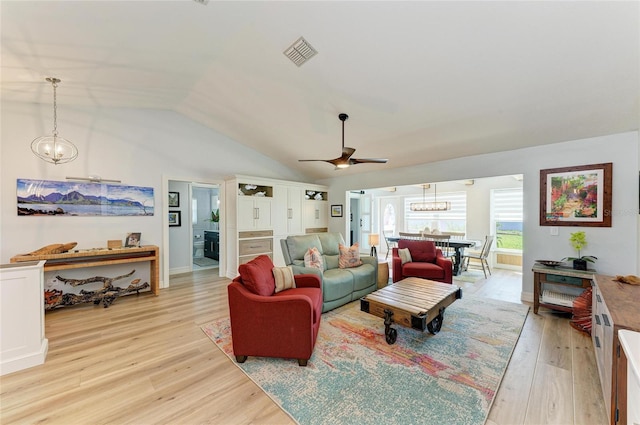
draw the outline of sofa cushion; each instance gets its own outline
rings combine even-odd
[[[270,258],[265,255],[261,255],[246,263],[240,265],[238,269],[243,284],[252,292],[259,295],[270,296],[274,294],[275,288],[275,280],[272,271],[274,266]]]
[[[304,267],[311,267],[316,268],[320,270],[324,270],[324,264],[322,255],[316,247],[313,247],[308,249],[304,256]]]
[[[360,258],[359,247],[359,243],[357,242],[350,247],[347,247],[339,243],[339,249],[340,253],[339,260],[339,268],[345,268],[357,267],[363,264]]]
[[[293,271],[291,265],[286,267],[273,267],[272,271],[275,281],[275,293],[278,293],[284,290],[294,288],[296,287]]]
[[[434,263],[424,262],[413,262],[404,264],[402,267],[402,275],[405,277],[417,277],[427,279],[434,279],[438,280],[444,278],[444,269]]]
[[[374,282],[377,283],[377,280],[374,266],[370,264],[362,264],[360,267],[344,269],[353,275],[353,279],[354,283],[353,286],[355,291],[357,291],[370,287]]]
[[[324,272],[323,277],[323,292],[324,302],[340,299],[346,296],[350,296],[354,289],[353,284],[353,274],[344,269],[337,268],[335,269],[329,269]]]
[[[320,241],[322,248],[321,252],[326,255],[339,255],[339,245],[342,244],[344,245],[345,243],[341,233],[320,233],[316,235]]]
[[[412,262],[412,258],[410,252],[408,248],[399,248],[398,250],[398,254],[401,260],[401,264],[406,264],[404,263]]]
[[[435,262],[436,254],[436,247],[434,241],[414,240],[407,240],[401,239],[398,243],[398,248],[408,248],[410,252],[413,262]]]
[[[285,241],[289,255],[292,261],[297,260],[304,260],[305,253],[311,248],[316,247],[323,255],[322,245],[317,235],[315,234],[306,235],[288,236]]]
[[[324,260],[325,270],[331,269],[335,269],[339,268],[339,255],[325,255],[323,256]]]

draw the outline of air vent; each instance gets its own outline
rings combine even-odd
[[[303,37],[301,37],[296,41],[288,48],[283,52],[291,61],[299,67],[318,53]]]

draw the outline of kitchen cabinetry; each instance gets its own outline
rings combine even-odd
[[[627,424],[628,407],[636,405],[638,401],[627,397],[627,366],[626,361],[619,338],[619,331],[623,329],[640,332],[640,315],[638,311],[640,304],[640,287],[616,282],[613,277],[601,275],[595,275],[593,282],[592,317],[592,337],[595,353],[596,361],[604,398],[611,425],[622,425]]]
[[[583,292],[587,288],[591,286],[592,281],[595,271],[581,271],[570,268],[562,267],[551,267],[535,264],[532,269],[534,276],[534,313],[537,314],[540,306],[559,311],[572,312],[573,300]]]
[[[205,257],[207,257],[219,261],[219,232],[215,231],[205,231],[205,236],[204,253]]]
[[[319,188],[306,186],[304,193],[304,227],[306,233],[311,233],[328,232],[328,217],[329,215],[327,197],[327,192]]]

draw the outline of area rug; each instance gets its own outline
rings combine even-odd
[[[456,281],[461,282],[465,282],[474,283],[481,279],[486,279],[482,270],[468,270],[466,271],[462,271],[459,275],[453,276],[454,284]]]
[[[359,311],[359,301],[324,314],[314,352],[307,367],[300,367],[296,360],[249,357],[244,364],[236,364],[232,349],[229,320],[225,318],[202,326],[203,330],[221,350],[295,420],[301,424],[484,424],[486,418],[528,313],[528,306],[466,295],[446,309],[441,330],[437,335],[397,326],[398,334],[397,342],[391,346],[385,342],[383,319]]]

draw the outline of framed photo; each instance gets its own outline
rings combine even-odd
[[[179,207],[180,205],[180,193],[178,192],[168,192],[168,206],[171,207]]]
[[[334,204],[336,205],[331,205],[331,217],[342,217],[343,215],[343,205],[341,204]]]
[[[540,226],[564,226],[611,227],[612,205],[612,163],[602,163],[589,165],[540,170]]]
[[[170,211],[169,214],[169,225],[170,227],[177,226],[175,227],[181,226],[181,212],[179,211]]]
[[[140,247],[141,233],[137,232],[139,233],[128,233],[126,238],[125,241],[125,247]]]

